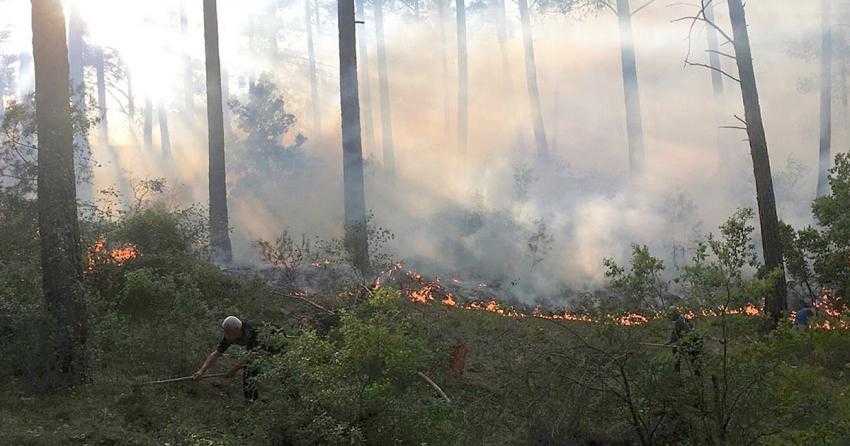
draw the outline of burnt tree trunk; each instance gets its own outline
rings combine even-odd
[[[379,84],[379,91],[381,110],[382,140],[383,161],[384,166],[391,179],[395,174],[395,159],[392,120],[391,101],[389,87],[389,78],[386,45],[384,30],[383,0],[375,0],[375,16],[378,66]]]
[[[217,8],[217,0],[205,0],[203,5],[206,65],[207,108],[209,141],[209,196],[210,240],[213,262],[227,264],[232,261],[232,251],[229,233],[227,196],[222,95],[221,69],[219,52]]]
[[[158,121],[160,132],[160,142],[161,152],[163,156],[170,157],[171,155],[171,143],[167,112],[161,101],[158,105]]]
[[[537,72],[530,18],[527,0],[519,0],[519,7],[522,29],[524,48],[527,86],[534,133],[538,156],[542,157],[549,153],[549,148],[545,130],[537,77]]]
[[[372,112],[371,97],[371,77],[369,67],[368,49],[364,22],[361,28],[362,32],[357,34],[357,40],[360,64],[358,64],[360,75],[359,85],[362,86],[361,106],[365,135],[365,139],[364,150],[374,150],[375,146],[374,127]],[[356,0],[356,14],[360,20],[365,22],[365,13],[364,0]]]
[[[343,167],[346,244],[356,268],[364,275],[370,270],[368,251],[366,211],[362,148],[361,143],[360,112],[357,72],[355,17],[354,0],[338,0],[338,11],[341,113],[343,156]]]
[[[619,24],[621,44],[621,59],[624,93],[625,99],[630,173],[634,176],[642,174],[644,166],[645,158],[644,137],[636,59],[632,27],[632,14],[629,0],[617,0],[617,12]]]
[[[97,99],[100,121],[99,125],[100,135],[100,142],[105,145],[109,145],[108,120],[108,113],[106,101],[106,91],[105,68],[104,53],[102,48],[98,48],[95,53],[95,62],[97,89]]]
[[[464,0],[456,0],[457,51],[458,55],[458,115],[457,119],[458,131],[458,153],[462,156],[466,155],[468,148],[468,54],[467,44],[466,11]]]
[[[728,0],[733,32],[735,54],[742,88],[742,96],[753,165],[756,189],[765,266],[769,271],[779,271],[780,277],[772,294],[768,297],[765,307],[775,327],[787,307],[786,296],[786,285],[782,252],[779,235],[779,224],[776,207],[766,136],[762,118],[744,7],[741,0]]]
[[[817,191],[817,196],[821,197],[829,194],[830,187],[828,180],[829,170],[832,163],[831,156],[832,122],[832,76],[833,54],[833,43],[831,22],[831,0],[822,0],[822,31],[821,54],[820,83],[820,124],[819,147],[819,161]]]
[[[72,126],[70,111],[69,61],[65,30],[65,21],[60,0],[32,0],[32,19],[36,112],[38,139],[38,177],[37,181],[42,280],[43,293],[51,332],[49,338],[51,350],[49,375],[52,379],[50,387],[68,386],[83,381],[86,370],[86,343],[87,331],[85,311],[85,292],[82,283],[82,254],[77,217]]]
[[[317,71],[317,66],[314,42],[312,19],[311,0],[304,0],[305,12],[305,23],[307,34],[308,64],[311,98],[312,131],[317,135],[321,133],[318,78]]]

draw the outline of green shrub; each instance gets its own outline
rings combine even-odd
[[[339,326],[323,338],[313,331],[307,331],[287,341],[286,354],[270,360],[266,381],[276,382],[271,398],[273,419],[279,435],[297,444],[451,444],[459,428],[452,419],[453,412],[416,373],[430,369],[435,359],[427,345],[421,327],[409,319],[397,292],[381,291],[357,311],[343,315]]]

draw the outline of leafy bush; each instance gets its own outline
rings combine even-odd
[[[435,358],[426,343],[422,327],[410,317],[398,292],[383,290],[357,310],[343,315],[339,326],[325,338],[309,330],[286,342],[287,352],[270,360],[271,370],[265,379],[279,381],[270,397],[274,423],[279,429],[278,435],[296,444],[451,444],[457,427],[451,417],[452,411],[416,373],[431,368]]]

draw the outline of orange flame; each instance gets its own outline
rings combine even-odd
[[[88,250],[86,271],[94,271],[98,265],[106,263],[112,263],[118,265],[123,265],[139,257],[139,251],[134,245],[128,244],[109,250],[106,240],[101,238],[96,241]]]
[[[536,307],[530,314],[510,306],[506,306],[494,298],[475,300],[459,304],[454,294],[444,288],[439,279],[428,281],[416,271],[406,270],[403,264],[399,263],[378,277],[372,285],[372,289],[379,289],[393,274],[401,272],[414,285],[409,287],[401,286],[402,293],[412,302],[422,304],[438,301],[447,307],[490,312],[504,317],[519,318],[531,317],[551,320],[590,323],[601,322],[588,315],[569,312],[557,313],[546,312]],[[821,320],[811,326],[816,329],[827,330],[850,330],[850,321],[838,319],[845,313],[829,291],[825,290],[814,308],[828,318],[837,320]],[[700,317],[719,317],[723,315],[735,315],[749,317],[760,317],[764,315],[763,309],[751,303],[739,308],[705,308],[693,310],[682,310],[682,315],[690,320]],[[661,314],[628,313],[603,316],[603,320],[627,327],[641,326],[662,318]],[[464,281],[453,277],[450,282],[455,285],[462,285]],[[489,286],[484,283],[477,283],[476,288],[480,289]],[[793,321],[795,313],[791,312],[788,319]]]

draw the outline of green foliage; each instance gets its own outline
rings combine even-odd
[[[5,105],[2,122],[0,124],[0,181],[0,189],[7,189],[22,195],[33,194],[36,190],[36,183],[38,163],[37,130],[35,115],[35,94],[31,93],[19,101],[13,101]],[[74,134],[74,159],[77,182],[90,182],[90,166],[92,162],[92,154],[87,142],[89,130],[99,121],[85,109],[80,109],[71,105],[71,123]]]
[[[731,307],[760,302],[763,295],[754,295],[757,289],[754,281],[744,279],[758,268],[754,245],[751,238],[753,213],[752,209],[739,209],[725,222],[720,227],[719,237],[709,233],[705,242],[699,242],[689,265],[683,268],[681,276],[678,280],[687,292],[689,304],[698,307]]]
[[[835,160],[835,165],[830,171],[829,181],[831,188],[831,193],[814,201],[812,211],[817,224],[795,232],[787,227],[784,231],[784,253],[788,259],[788,268],[794,284],[805,287],[804,290],[810,294],[814,294],[813,288],[817,286],[833,290],[839,298],[846,299],[850,292],[850,222],[850,213],[846,212],[850,204],[850,157],[846,154],[837,154]]]
[[[344,313],[339,326],[325,338],[312,331],[307,331],[287,341],[287,352],[281,357],[272,359],[273,367],[267,378],[281,381],[272,395],[275,425],[280,427],[278,434],[297,444],[450,444],[455,426],[450,416],[452,412],[416,374],[432,366],[435,358],[429,350],[420,324],[411,319],[398,292],[382,290],[355,312]]]
[[[610,281],[611,288],[621,294],[625,298],[621,304],[627,310],[657,310],[665,305],[664,295],[668,288],[667,282],[662,278],[663,262],[651,255],[647,246],[632,245],[631,269],[627,270],[621,266],[612,258],[603,259],[603,265],[605,269],[605,275]]]

